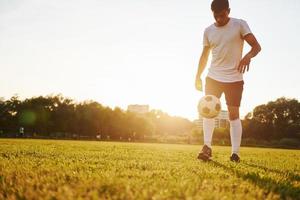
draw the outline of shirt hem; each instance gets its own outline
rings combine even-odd
[[[243,77],[238,79],[234,79],[230,80],[226,79],[221,79],[210,76],[212,75],[208,75],[206,76],[214,80],[221,82],[227,83],[231,83],[236,82],[243,81]]]

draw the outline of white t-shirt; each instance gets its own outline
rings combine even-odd
[[[243,37],[251,32],[251,31],[246,21],[242,20],[243,19],[230,18],[229,22],[225,25],[221,27],[217,27],[214,23],[205,29],[203,39],[203,45],[211,47],[212,55],[212,59],[211,64],[209,68],[208,77],[216,80],[222,82],[234,82],[243,80],[243,74],[238,71],[237,68],[242,56],[244,41]]]

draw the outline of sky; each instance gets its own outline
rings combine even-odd
[[[89,0],[0,0],[0,97],[7,99],[16,94],[22,99],[35,96],[57,94],[74,99],[75,101],[94,100],[105,106],[113,108],[117,106],[126,109],[129,104],[148,104],[151,109],[160,109],[172,115],[185,117],[192,120],[197,118],[197,103],[204,94],[194,89],[195,76],[202,47],[203,30],[214,21],[210,8],[211,1],[203,0]],[[259,105],[283,97],[300,99],[299,69],[300,47],[300,0],[255,0],[251,1],[241,0],[230,0],[230,6],[231,10],[230,17],[245,19],[262,47],[261,53],[252,60],[249,71],[244,76],[245,86],[240,110],[242,117]],[[244,49],[244,54],[250,50],[249,46],[245,42]],[[223,108],[226,110],[224,95],[221,99]],[[201,78],[205,79],[207,68]]]

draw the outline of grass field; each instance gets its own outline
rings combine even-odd
[[[267,149],[257,148],[242,148],[241,153],[242,162],[238,164],[229,162],[230,147],[213,147],[213,153],[214,161],[206,163],[197,160],[196,155],[201,146],[191,145],[157,144],[75,141],[35,140],[0,139],[0,199],[300,199],[300,150]]]

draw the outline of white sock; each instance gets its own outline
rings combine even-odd
[[[241,146],[242,129],[241,119],[237,119],[235,120],[230,121],[230,134],[231,138],[232,152],[233,153],[239,154],[240,144]]]
[[[215,125],[215,121],[216,120],[212,119],[203,118],[203,124],[204,140],[204,144],[211,148],[211,145],[212,137]]]

